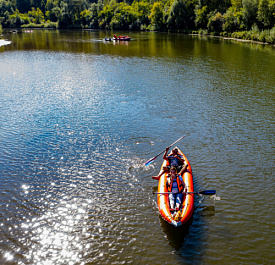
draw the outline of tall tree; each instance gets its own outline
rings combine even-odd
[[[145,25],[144,24],[148,26],[150,23],[149,17],[151,8],[151,5],[146,1],[134,1],[132,5],[132,6],[137,13],[138,19],[140,21],[141,25]]]
[[[151,21],[151,25],[152,25],[154,30],[164,30],[165,25],[164,22],[163,15],[164,17],[163,6],[161,2],[155,2],[151,10],[151,14],[150,14],[149,18]]]
[[[31,10],[31,4],[29,0],[16,0],[16,8],[20,11],[18,12],[25,13],[26,13]]]
[[[240,9],[242,6],[242,0],[231,0],[231,4],[233,8],[234,7],[238,9]]]
[[[260,22],[262,22],[263,26],[266,28],[271,28],[274,26],[275,20],[275,1],[273,0],[259,0],[258,13],[258,17],[257,17]]]
[[[194,27],[195,15],[195,10],[194,12],[195,6],[194,1],[186,0],[175,0],[172,4],[170,8],[170,12],[167,21],[169,30],[176,31],[187,29],[190,29]]]
[[[258,3],[259,0],[244,0],[242,1],[243,9],[243,15],[244,21],[248,30],[250,30],[253,24],[257,23]]]

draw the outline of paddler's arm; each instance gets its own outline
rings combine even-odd
[[[184,162],[184,163],[181,170],[180,169],[179,175],[182,175],[186,170],[188,166],[188,164]]]
[[[169,147],[167,147],[165,152],[163,156],[164,161],[165,160],[169,160],[168,159],[167,155],[169,150]]]
[[[184,165],[185,164],[185,160],[184,159],[181,155],[177,155],[177,159],[179,159],[183,164]]]

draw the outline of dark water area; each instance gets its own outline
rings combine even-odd
[[[16,33],[4,32],[4,38],[12,43],[0,48],[0,264],[228,264],[272,264],[275,258],[274,191],[274,128],[275,48],[270,46],[195,36],[161,33],[116,33],[131,35],[132,42],[103,42],[104,37],[112,36],[111,32],[91,31],[21,30]],[[183,135],[187,136],[177,144],[189,159],[193,171],[196,190],[216,189],[219,201],[207,196],[196,198],[194,215],[188,224],[179,228],[170,227],[159,215],[155,195],[158,183],[150,177],[158,174],[162,161],[161,156],[147,168],[143,163]]]

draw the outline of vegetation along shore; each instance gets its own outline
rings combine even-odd
[[[126,0],[122,1],[118,0],[12,0],[0,0],[0,25],[4,28],[16,28],[20,27],[29,28],[72,28],[91,29],[114,30],[150,30],[176,32],[220,36],[261,42],[275,44],[275,0],[162,0],[158,1],[150,0]]]

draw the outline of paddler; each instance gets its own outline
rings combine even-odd
[[[182,201],[183,195],[186,191],[187,193],[187,188],[183,180],[181,175],[177,174],[177,169],[176,167],[172,167],[170,170],[170,173],[167,178],[167,184],[166,182],[168,192],[172,192],[173,193],[169,194],[169,199],[170,207],[171,211],[179,211]]]
[[[179,150],[175,147],[170,155],[168,155],[169,147],[167,147],[165,152],[163,156],[163,159],[168,161],[169,163],[169,165],[165,166],[162,168],[162,172],[157,176],[153,176],[152,178],[158,180],[165,172],[169,172],[169,171],[172,167],[176,167],[177,171],[180,175],[186,170],[187,166],[188,166],[183,157],[178,151]]]

